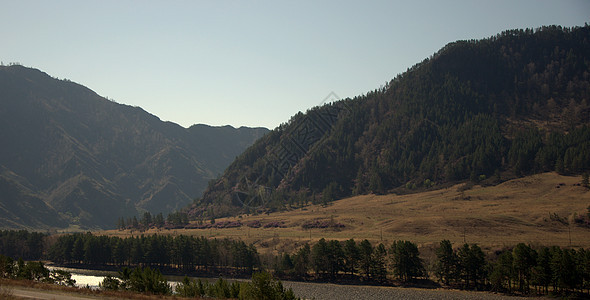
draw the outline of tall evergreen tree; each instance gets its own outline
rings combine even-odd
[[[406,282],[410,281],[416,277],[422,276],[425,274],[425,270],[422,261],[419,256],[419,252],[416,244],[408,241],[395,241],[390,248],[389,252],[391,259],[391,265],[394,273],[397,277]]]
[[[439,248],[437,248],[436,253],[437,257],[436,272],[437,277],[443,281],[447,285],[453,282],[457,279],[457,259],[456,255],[453,250],[451,242],[448,240],[444,240],[440,242]]]

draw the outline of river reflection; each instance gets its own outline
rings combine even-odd
[[[118,277],[118,272],[96,270],[82,269],[48,266],[48,270],[61,270],[69,272],[72,274],[72,279],[76,281],[76,287],[85,288],[98,289],[100,284],[106,276]],[[174,291],[177,285],[183,280],[184,276],[178,276],[170,275],[168,276],[164,276]],[[202,280],[213,282],[218,279],[208,278],[200,278]],[[195,280],[200,279],[195,277],[188,277]],[[233,280],[229,280],[230,282]]]
[[[49,270],[61,270],[69,272],[72,274],[72,279],[76,281],[75,285],[78,287],[88,287],[96,290],[99,286],[99,282],[100,284],[106,276],[117,276],[117,272],[105,271],[94,270],[80,269],[69,268],[49,266],[48,267]]]

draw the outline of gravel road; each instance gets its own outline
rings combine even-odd
[[[283,281],[284,287],[292,288],[296,296],[306,299],[314,299],[318,300],[327,299],[350,300],[365,299],[414,299],[418,300],[429,299],[477,299],[492,300],[515,299],[523,299],[518,297],[513,297],[483,292],[474,292],[438,289],[433,290],[409,288],[391,287],[367,286],[324,284],[320,284],[297,282]]]

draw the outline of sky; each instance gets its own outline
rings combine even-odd
[[[378,88],[452,41],[486,38],[508,29],[536,28],[544,25],[581,26],[590,21],[590,1],[586,0],[410,1],[325,1],[321,0],[275,1],[180,1],[81,0],[61,1],[0,0],[0,60],[3,64],[16,63],[39,69],[54,77],[77,82],[118,103],[141,107],[165,121],[170,121],[188,127],[194,124],[224,125],[274,128],[300,111],[304,111],[325,101],[357,96]]]

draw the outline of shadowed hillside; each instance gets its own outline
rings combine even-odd
[[[268,131],[262,128],[211,127],[206,125],[195,125],[187,129],[170,122],[164,122],[140,108],[117,104],[102,97],[85,87],[66,80],[57,80],[40,71],[16,65],[0,67],[0,220],[0,227],[28,226],[33,228],[74,224],[90,227],[114,227],[118,217],[134,215],[146,210],[154,213],[171,211],[186,205],[201,194],[209,181],[222,171],[244,149]]]

